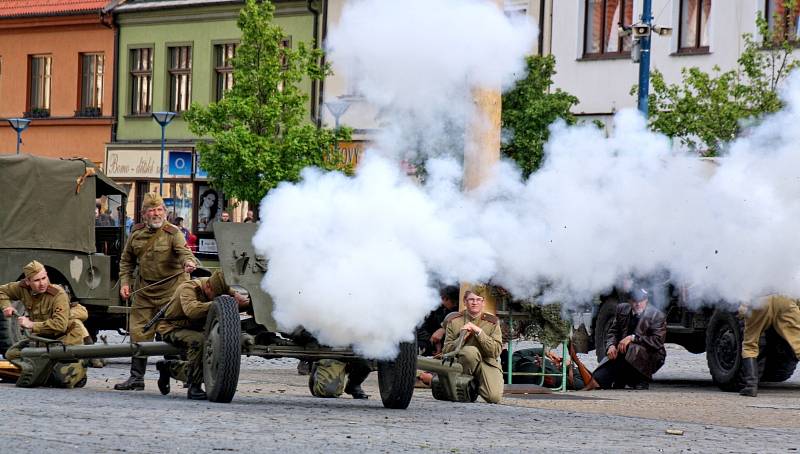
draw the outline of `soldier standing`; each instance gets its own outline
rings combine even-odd
[[[198,261],[187,247],[185,238],[178,228],[166,221],[166,210],[162,199],[157,193],[146,193],[142,203],[143,223],[134,225],[121,257],[120,264],[120,296],[126,300],[131,296],[131,283],[133,279],[134,269],[137,269],[135,287],[136,294],[131,309],[129,323],[130,338],[132,342],[153,341],[155,333],[155,327],[145,331],[144,326],[172,296],[177,286],[189,279],[189,274],[196,269]],[[114,386],[118,390],[143,390],[147,357],[133,357],[131,361],[130,377],[125,381]]]
[[[501,401],[503,390],[503,376],[501,367],[498,359],[502,348],[502,335],[498,318],[488,313],[483,313],[485,301],[482,296],[472,291],[466,291],[464,295],[466,311],[456,314],[450,314],[447,318],[446,336],[443,352],[447,353],[453,351],[457,348],[458,338],[463,330],[466,336],[459,354],[458,359],[463,368],[465,374],[472,375],[478,382],[478,393],[486,402],[497,403]]]
[[[157,362],[156,366],[160,374],[158,384],[160,392],[165,395],[170,391],[170,377],[188,383],[187,399],[203,400],[208,399],[201,386],[203,382],[203,363],[204,332],[207,314],[214,298],[220,295],[229,294],[235,297],[240,311],[249,304],[244,296],[231,291],[220,271],[215,271],[211,277],[195,279],[180,284],[169,302],[163,318],[157,326],[157,331],[167,343],[186,350],[188,361],[172,360],[164,360]]]
[[[11,300],[20,300],[30,316],[21,316],[16,320],[20,327],[29,330],[34,334],[42,337],[60,340],[65,345],[81,345],[88,333],[82,323],[70,321],[70,301],[65,291],[59,286],[51,285],[45,267],[39,262],[34,260],[23,267],[25,279],[21,281],[0,285],[0,307],[5,317],[9,317],[16,311],[11,304]],[[53,370],[59,385],[70,387],[85,383],[86,373],[81,363],[60,364]],[[31,339],[23,339],[8,349],[5,356],[9,361],[19,366],[20,351],[31,344]]]
[[[794,352],[795,358],[800,359],[800,308],[797,301],[780,295],[770,295],[760,301],[760,305],[752,309],[745,319],[742,347],[743,370],[745,382],[745,386],[739,393],[745,396],[756,397],[759,378],[759,369],[757,361],[759,353],[759,343],[762,333],[772,325],[778,335],[785,339]]]

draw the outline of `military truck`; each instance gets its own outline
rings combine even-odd
[[[651,303],[664,310],[667,321],[667,333],[666,342],[678,344],[694,354],[705,353],[710,373],[715,384],[725,391],[738,391],[743,387],[741,349],[743,334],[743,321],[738,317],[734,307],[721,301],[697,301],[692,299],[690,288],[673,284],[668,278],[654,280],[657,284],[650,287],[652,295]],[[798,362],[788,344],[772,328],[765,332],[760,341],[759,365],[761,381],[770,382],[780,382],[789,379],[793,374]],[[592,320],[592,333],[590,350],[595,347],[598,362],[606,356],[603,346],[614,315],[617,304],[623,303],[625,292],[617,288],[599,298]]]
[[[125,243],[126,235],[124,225],[108,227],[95,227],[95,213],[96,199],[105,196],[121,207],[123,220],[128,192],[107,177],[89,160],[76,158],[68,159],[55,159],[22,154],[0,156],[0,180],[5,188],[0,199],[0,284],[23,279],[22,266],[34,259],[44,264],[52,283],[62,286],[73,301],[80,301],[91,313],[86,327],[94,337],[99,330],[124,328],[127,308],[120,299],[118,286],[120,254]],[[0,314],[0,354],[20,337],[18,326]]]

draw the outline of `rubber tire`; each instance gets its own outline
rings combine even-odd
[[[787,380],[794,374],[798,361],[788,343],[775,332],[774,329],[770,329],[765,332],[766,341],[766,345],[762,348],[764,365],[762,375],[760,380],[766,382],[782,382]],[[758,361],[762,361],[761,354]]]
[[[608,332],[615,317],[618,302],[610,298],[604,301],[600,306],[597,316],[595,320],[595,325],[593,331],[593,335],[595,339],[595,350],[598,363],[606,357],[605,345]]]
[[[14,323],[13,317],[9,317],[7,318],[3,316],[2,311],[0,311],[0,354],[5,355],[7,349],[18,342],[22,339],[22,334],[18,324]],[[13,302],[12,305],[16,308],[19,313],[23,313],[24,307],[18,302]]]
[[[406,409],[410,403],[414,390],[416,375],[417,342],[401,342],[398,355],[393,361],[378,361],[378,380],[381,399],[385,408],[396,409]]]
[[[237,303],[233,297],[225,295],[216,297],[209,309],[206,322],[205,333],[205,342],[203,356],[203,371],[205,387],[208,400],[212,402],[227,403],[231,402],[236,392],[241,364],[241,325]]]
[[[706,332],[706,356],[708,365],[714,384],[724,391],[739,391],[745,386],[742,374],[742,366],[741,349],[743,333],[742,325],[734,313],[717,309],[711,316]]]

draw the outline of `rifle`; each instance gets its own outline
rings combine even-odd
[[[151,319],[144,325],[143,330],[145,332],[149,331],[151,327],[159,321],[163,317],[167,310],[171,305],[171,299],[169,302],[162,306],[152,319]]]
[[[572,360],[577,366],[582,379],[585,385],[589,384],[593,377],[591,372],[589,372],[585,365],[581,362],[576,353],[571,341],[570,341],[568,349],[569,350],[569,354]]]

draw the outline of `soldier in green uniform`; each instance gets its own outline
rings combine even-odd
[[[502,349],[502,335],[498,317],[483,312],[485,303],[484,298],[475,292],[467,290],[464,295],[466,311],[455,314],[450,314],[446,319],[446,336],[443,352],[447,353],[456,350],[460,332],[465,332],[466,337],[457,360],[462,366],[465,374],[472,375],[478,382],[479,395],[488,403],[497,403],[501,401],[503,390],[503,376],[501,366],[498,358]]]
[[[180,284],[169,302],[163,319],[158,322],[157,330],[166,342],[186,350],[188,361],[170,360],[159,361],[156,365],[160,375],[158,382],[159,390],[166,395],[170,390],[170,377],[189,383],[187,398],[195,400],[205,400],[207,397],[201,386],[203,382],[203,370],[202,365],[204,340],[204,330],[207,314],[214,298],[220,295],[228,294],[234,296],[241,311],[248,305],[247,299],[238,293],[231,291],[220,271],[215,271],[211,277],[191,280]]]
[[[135,268],[137,276],[134,286],[136,292],[131,307],[129,323],[129,330],[131,342],[153,341],[155,333],[155,327],[145,331],[144,326],[172,296],[179,285],[189,279],[189,273],[196,269],[198,262],[186,245],[185,237],[178,228],[166,221],[166,210],[162,199],[157,193],[146,193],[142,203],[143,223],[134,225],[130,236],[123,251],[120,262],[120,296],[126,300],[132,295],[131,287]],[[147,357],[132,357],[130,377],[125,381],[114,386],[118,390],[143,390]]]
[[[39,262],[34,260],[23,268],[25,278],[21,281],[0,285],[0,307],[5,317],[9,317],[16,311],[11,304],[12,299],[21,301],[29,315],[20,317],[16,320],[20,327],[28,330],[36,336],[58,340],[67,345],[79,345],[84,343],[85,329],[81,323],[77,324],[70,321],[70,301],[64,290],[59,286],[51,285],[45,267]],[[71,387],[85,382],[86,374],[82,363],[59,363],[54,370],[57,385]],[[21,350],[31,344],[32,340],[24,339],[7,349],[6,358],[17,365]]]
[[[759,378],[759,369],[757,361],[759,353],[759,343],[762,333],[771,326],[775,329],[776,333],[784,339],[792,349],[796,358],[800,359],[800,308],[797,301],[780,295],[771,295],[762,299],[757,307],[752,308],[746,317],[745,322],[742,347],[743,371],[745,386],[739,394],[756,398]]]

